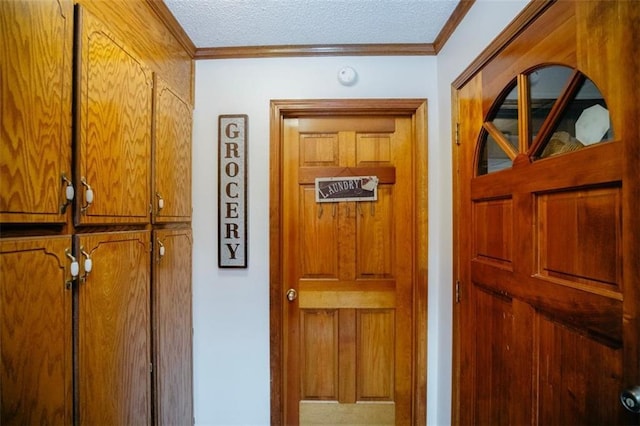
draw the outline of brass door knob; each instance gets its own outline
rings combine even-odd
[[[288,290],[287,289],[286,296],[289,301],[289,302],[293,302],[297,297],[297,291],[294,289],[292,288]]]

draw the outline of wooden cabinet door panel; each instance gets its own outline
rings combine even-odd
[[[51,1],[0,1],[0,37],[2,44],[0,55],[2,66],[0,108],[1,113],[0,140],[0,222],[41,223],[61,223],[66,221],[66,215],[62,213],[61,207],[65,202],[65,186],[61,178],[64,173],[71,180],[71,98],[73,19],[73,3],[67,0]]]
[[[150,171],[152,100],[152,72],[109,31],[108,27],[80,6],[78,16],[79,33],[78,42],[78,107],[76,185],[78,189],[76,224],[145,223],[149,221],[150,209]],[[93,196],[89,196],[89,186]]]
[[[70,261],[65,254],[65,250],[71,250],[71,236],[56,237],[22,238],[0,240],[0,350],[2,365],[0,372],[0,423],[4,425],[47,424],[70,425],[72,421],[72,341],[71,288],[65,284],[70,278]]]
[[[167,229],[154,231],[153,283],[152,291],[153,299],[152,305],[154,350],[154,404],[155,422],[159,425],[188,425],[193,423],[192,336],[192,298],[191,275],[192,234],[190,229]]]
[[[150,424],[151,418],[150,258],[150,233],[146,230],[108,233],[81,234],[76,237],[78,246],[83,253],[81,264],[88,256],[92,263],[91,271],[82,270],[78,294],[78,362],[79,388],[79,416],[81,424]]]
[[[154,223],[179,222],[186,222],[191,220],[191,149],[192,107],[184,101],[160,78],[156,78],[155,90],[153,164],[154,185],[153,204],[153,215]]]

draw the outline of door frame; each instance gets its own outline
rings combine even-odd
[[[283,425],[285,401],[285,355],[283,343],[284,305],[286,287],[283,281],[282,199],[283,171],[283,123],[286,118],[301,117],[371,115],[390,116],[408,116],[412,118],[414,183],[414,210],[413,214],[415,234],[413,238],[414,254],[413,311],[412,376],[413,424],[424,424],[426,419],[427,313],[428,206],[427,173],[427,101],[423,99],[315,99],[311,100],[272,100],[270,104],[270,210],[269,217],[270,235],[269,239],[270,259],[269,287],[270,297],[270,363],[271,389],[271,425]]]

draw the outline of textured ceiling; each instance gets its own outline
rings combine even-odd
[[[163,0],[197,48],[294,45],[344,44],[433,43],[459,2],[458,0]]]

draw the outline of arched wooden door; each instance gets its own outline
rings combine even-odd
[[[637,66],[627,60],[626,48],[631,49],[632,22],[639,14],[624,2],[560,2],[548,7],[522,33],[456,91],[460,139],[456,151],[456,274],[458,290],[455,309],[456,345],[454,407],[454,421],[458,424],[600,424],[638,424],[637,404],[627,398],[628,411],[621,402],[621,392],[640,385],[640,331],[638,312],[640,293],[639,171],[638,92],[624,89],[637,86]],[[598,44],[598,38],[614,40],[616,47]]]

